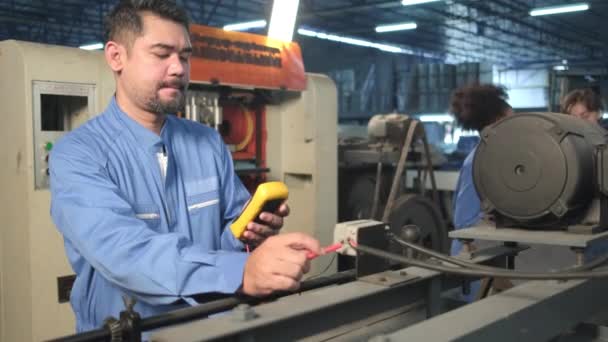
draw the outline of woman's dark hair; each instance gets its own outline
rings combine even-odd
[[[467,130],[475,130],[480,131],[487,126],[495,122],[507,114],[511,107],[507,102],[508,96],[504,87],[490,84],[482,84],[478,85],[470,85],[461,87],[455,90],[452,95],[450,107],[450,111],[454,116],[458,125]]]

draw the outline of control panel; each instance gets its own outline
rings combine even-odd
[[[89,119],[94,113],[92,112],[95,107],[95,85],[74,83],[39,81],[33,81],[34,159],[35,170],[34,174],[36,190],[49,188],[49,156],[56,141],[64,135]]]

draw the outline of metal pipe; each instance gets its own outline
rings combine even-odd
[[[356,279],[356,270],[350,270],[329,276],[321,277],[301,283],[300,290],[293,292],[279,292],[267,297],[260,298],[246,297],[231,297],[210,302],[197,306],[173,311],[141,320],[140,325],[142,331],[147,331],[204,318],[214,314],[227,311],[232,309],[240,304],[258,304],[296,293],[299,293],[331,285],[337,285]],[[48,342],[93,342],[110,341],[111,337],[110,331],[105,328],[55,339]]]
[[[47,342],[103,342],[110,341],[111,335],[110,331],[106,329],[97,329],[99,330],[94,330],[64,337],[51,340]]]
[[[200,306],[177,310],[164,314],[148,318],[142,320],[141,325],[143,331],[147,331],[169,326],[207,317],[207,316],[230,310],[242,303],[253,305],[293,294],[295,292],[280,292],[267,297],[262,298],[240,297],[232,297],[207,303]],[[302,283],[300,288],[296,293],[302,292],[355,279],[355,271],[348,271],[346,272],[338,273],[332,276],[322,277]]]
[[[221,125],[223,121],[221,110],[222,110],[219,104],[219,99],[216,97],[213,98],[214,119],[215,128],[218,132],[220,129]]]
[[[198,122],[198,110],[196,100],[196,95],[193,94],[192,98],[191,99],[191,120]]]

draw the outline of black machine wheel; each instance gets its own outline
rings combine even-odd
[[[375,173],[363,173],[354,177],[351,182],[347,181],[341,184],[341,196],[344,200],[344,204],[340,211],[340,221],[345,221],[361,219],[370,219],[376,181]],[[388,196],[390,188],[390,174],[384,174],[382,180],[380,192],[380,202],[377,210],[376,217],[380,216],[384,208],[384,202]]]
[[[416,243],[439,252],[445,253],[449,252],[448,230],[440,211],[434,203],[426,197],[416,194],[403,194],[396,200],[389,217],[389,224],[393,233],[401,237],[401,231],[404,226],[415,225],[420,228],[420,241]]]

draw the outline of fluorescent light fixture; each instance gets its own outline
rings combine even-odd
[[[102,43],[91,43],[93,44],[88,44],[79,46],[80,49],[87,50],[100,50],[104,48],[104,44]]]
[[[268,33],[268,37],[284,41],[292,41],[295,24],[299,6],[299,0],[274,0],[270,23]]]
[[[224,26],[223,29],[227,31],[245,31],[250,29],[259,28],[263,28],[267,26],[267,21],[265,20],[257,20],[253,21],[239,23],[229,24]]]
[[[557,14],[564,13],[588,10],[590,8],[589,4],[585,3],[578,3],[574,4],[539,8],[534,9],[529,12],[530,16],[537,16]]]
[[[553,68],[553,70],[558,71],[563,71],[568,70],[568,69],[567,65],[555,65]]]
[[[446,114],[422,114],[418,116],[419,121],[424,122],[452,122],[454,121],[454,117],[452,115]]]
[[[605,111],[602,115],[602,119],[608,119],[608,113],[606,112]]]
[[[300,28],[297,33],[304,36],[314,37],[320,39],[328,40],[357,46],[375,48],[383,51],[395,53],[408,54],[416,54],[413,50],[398,46],[394,45],[385,44],[377,43],[356,38],[342,36],[320,32],[315,31],[313,30]]]
[[[421,4],[433,2],[440,1],[442,0],[402,0],[402,5],[404,6],[408,6]]]
[[[404,23],[390,24],[377,26],[374,30],[379,33],[407,30],[417,29],[417,24],[413,22],[408,22]]]

